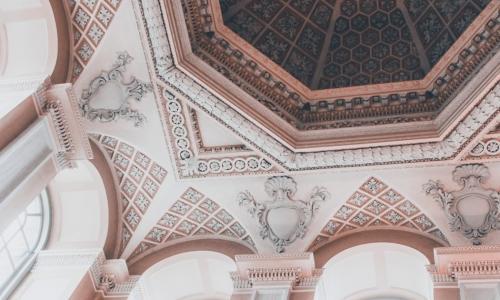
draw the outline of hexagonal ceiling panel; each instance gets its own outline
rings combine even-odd
[[[433,66],[472,22],[490,0],[407,0],[403,1],[387,0],[220,0],[224,24],[241,37],[312,90],[344,87],[422,79]]]

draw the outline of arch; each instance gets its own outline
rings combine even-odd
[[[118,258],[120,249],[121,223],[120,213],[123,209],[120,199],[120,193],[118,181],[115,171],[112,167],[112,163],[106,154],[104,149],[93,138],[89,138],[91,147],[94,157],[90,161],[99,173],[104,184],[106,195],[108,210],[108,229],[106,239],[103,249],[107,259]]]
[[[78,220],[83,220],[86,216],[91,220],[95,219],[96,215],[100,216],[101,227],[98,240],[93,246],[102,247],[105,254],[108,259],[117,258],[120,244],[121,228],[120,212],[122,211],[122,204],[119,200],[120,193],[118,180],[112,165],[104,151],[98,143],[94,139],[89,138],[91,147],[93,154],[93,158],[88,161],[78,162],[77,169],[63,170],[49,186],[49,192],[53,199],[55,212],[53,232],[57,235],[61,231],[61,227],[64,226],[64,221],[61,219],[64,209],[61,205],[61,197],[60,193],[65,191],[64,185],[72,184],[76,184],[79,190],[84,185],[84,193],[91,191],[97,192],[92,195],[97,196],[92,205],[97,206],[100,211],[94,211],[95,215],[86,215],[89,211],[81,212],[73,216],[70,211],[70,217],[64,217],[68,219],[74,218]],[[57,244],[57,237],[51,237],[51,248]],[[67,176],[69,179],[60,183],[57,182],[58,178]],[[77,172],[73,175],[68,175],[68,172]],[[85,231],[85,227],[80,229]]]
[[[71,28],[70,14],[65,0],[49,0],[51,5],[55,21],[57,33],[57,55],[56,62],[50,77],[53,84],[57,84],[70,82],[71,78],[71,54],[73,50],[73,45],[71,41],[73,40]]]
[[[133,259],[129,264],[129,273],[135,275],[141,275],[155,264],[170,257],[187,252],[200,251],[209,251],[222,254],[233,259],[236,255],[247,254],[255,254],[255,252],[247,246],[241,243],[234,241],[219,239],[211,239],[203,238],[201,239],[191,240],[171,245],[164,245],[158,246]]]
[[[174,255],[157,262],[145,271],[142,275],[139,284],[145,299],[164,299],[168,300],[179,299],[187,300],[204,299],[229,299],[233,290],[233,283],[230,276],[230,272],[236,271],[236,266],[235,262],[232,258],[220,253],[211,251],[192,251]]]
[[[51,199],[53,220],[49,243],[47,249],[49,250],[62,249],[89,249],[102,248],[105,244],[108,234],[109,221],[108,216],[108,206],[105,185],[99,173],[90,161],[79,161],[75,163],[75,167],[62,170],[57,175],[51,182],[48,187],[48,191]]]
[[[340,236],[319,247],[313,251],[317,268],[321,268],[334,256],[345,250],[359,245],[371,243],[391,243],[403,245],[414,249],[420,252],[428,259],[430,263],[434,263],[433,249],[439,247],[447,247],[444,243],[430,235],[425,234],[409,229],[397,228],[399,229],[374,227],[373,229],[364,229],[361,231],[354,231],[348,234]]]

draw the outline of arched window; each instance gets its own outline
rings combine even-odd
[[[0,235],[0,299],[4,299],[4,297],[11,293],[32,267],[39,252],[44,246],[47,240],[49,231],[50,215],[47,193],[44,191],[31,202],[25,210],[18,215]]]

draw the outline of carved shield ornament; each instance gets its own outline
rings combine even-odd
[[[126,52],[121,52],[113,65],[112,69],[108,71],[104,71],[90,82],[89,87],[83,91],[79,104],[83,116],[92,121],[97,120],[101,122],[111,122],[119,118],[133,121],[136,127],[142,126],[146,119],[144,115],[131,107],[130,100],[141,101],[144,95],[152,91],[153,89],[151,84],[143,82],[132,76],[127,81],[124,77],[126,66],[134,59]],[[101,103],[96,103],[95,98],[100,92],[106,99],[107,104]]]
[[[265,190],[270,199],[262,202],[256,201],[250,192],[246,191],[238,194],[238,201],[240,206],[246,207],[248,211],[259,222],[261,239],[268,239],[272,242],[276,252],[281,253],[285,251],[285,247],[291,244],[299,238],[303,238],[316,212],[319,207],[319,203],[328,199],[330,196],[325,187],[315,187],[309,197],[307,201],[299,200],[293,198],[297,190],[297,184],[291,177],[285,176],[276,176],[268,179],[265,184]]]
[[[468,164],[456,168],[453,173],[453,180],[461,186],[460,190],[448,192],[439,181],[430,181],[423,187],[426,194],[431,195],[442,207],[448,219],[450,227],[452,231],[459,231],[475,245],[481,245],[481,238],[485,237],[490,231],[500,228],[500,218],[499,214],[500,204],[500,195],[497,191],[483,187],[484,181],[490,177],[488,168],[481,164]]]

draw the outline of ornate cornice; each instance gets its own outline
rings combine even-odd
[[[262,254],[254,255],[237,255],[235,259],[237,267],[237,271],[230,273],[232,278],[235,290],[235,294],[243,294],[251,292],[253,290],[258,290],[262,287],[271,288],[278,290],[285,288],[286,292],[307,291],[314,291],[317,283],[322,275],[323,269],[316,269],[314,265],[313,253],[293,253],[291,254],[272,254],[266,255]]]
[[[371,93],[361,92],[359,88],[329,90],[329,94],[321,93],[322,97],[313,99],[310,91],[303,87],[297,89],[298,82],[276,70],[272,62],[259,57],[259,53],[242,40],[234,37],[222,23],[217,1],[201,2],[197,0],[186,0],[182,2],[186,18],[187,28],[192,44],[192,52],[248,94],[263,104],[276,114],[301,130],[311,130],[352,127],[431,120],[435,118],[436,112],[446,105],[473,73],[492,57],[500,41],[499,25],[497,21],[498,15],[494,4],[490,5],[460,40],[462,46],[453,46],[452,54],[445,57],[446,64],[438,64],[439,72],[433,71],[424,80],[405,83],[396,83],[362,87],[366,90],[371,90]],[[191,64],[191,59],[186,56],[187,62],[179,55],[179,65]],[[178,25],[174,30],[180,30]]]
[[[431,276],[435,288],[455,287],[461,282],[469,280],[498,280],[500,277],[500,272],[499,245],[484,245],[486,246],[437,248],[434,250],[436,264],[427,266],[427,269]]]
[[[72,84],[64,84],[52,85],[50,79],[46,79],[39,87],[33,95],[37,111],[40,116],[47,116],[51,128],[54,136],[57,141],[56,158],[61,168],[70,166],[72,160],[91,159],[93,156],[83,120],[78,108],[78,102],[73,90]]]
[[[304,153],[295,152],[266,131],[261,129],[183,72],[175,66],[163,17],[163,12],[160,1],[154,0],[141,0],[136,3],[137,14],[141,25],[141,31],[151,66],[152,75],[159,79],[170,92],[208,114],[220,123],[235,133],[252,148],[261,152],[288,171],[298,171],[316,169],[411,163],[434,162],[454,159],[458,152],[474,138],[489,122],[497,116],[500,108],[500,86],[494,86],[486,95],[476,96],[482,97],[478,104],[452,128],[442,141],[390,146],[382,146],[359,149],[323,151]]]
[[[188,110],[188,117],[190,120],[193,131],[194,136],[195,144],[200,155],[209,154],[222,153],[227,154],[231,153],[238,154],[246,154],[251,153],[251,150],[247,148],[244,144],[225,145],[217,146],[209,146],[205,145],[202,134],[200,126],[198,119],[198,113],[194,109],[190,108]]]

